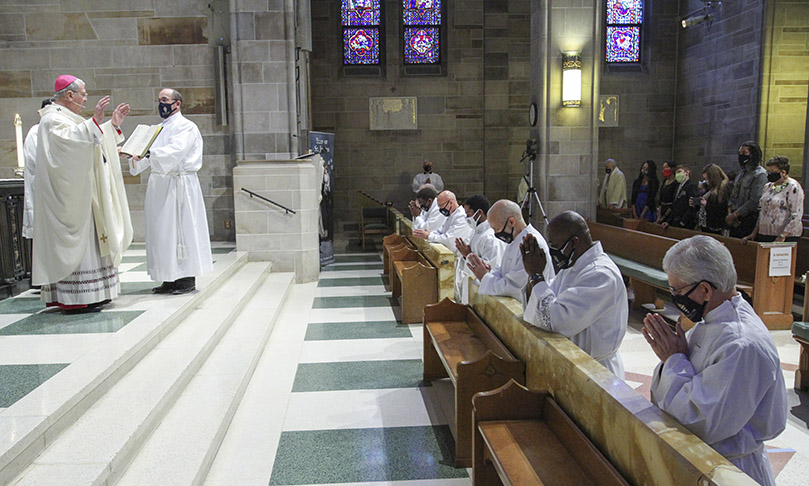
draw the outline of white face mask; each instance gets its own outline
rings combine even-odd
[[[476,228],[478,225],[481,218],[481,216],[477,213],[479,212],[475,212],[472,217],[468,217],[466,218],[467,222],[472,228]]]

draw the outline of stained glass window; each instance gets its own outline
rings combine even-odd
[[[403,26],[404,60],[405,64],[440,64],[440,45],[442,14],[441,0],[403,0]]]
[[[342,0],[341,7],[341,14],[343,30],[344,64],[352,65],[365,64],[380,64],[380,50],[381,0]]]
[[[643,0],[607,0],[606,61],[610,63],[636,63],[640,61],[641,30],[643,19]]]

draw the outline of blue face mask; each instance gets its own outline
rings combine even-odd
[[[507,244],[509,244],[514,240],[513,227],[510,233],[505,230],[508,225],[508,220],[505,224],[501,231],[494,234],[494,236]]]

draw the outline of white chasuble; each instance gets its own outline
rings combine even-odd
[[[36,160],[34,212],[34,232],[37,236],[33,241],[32,284],[37,285],[52,284],[63,280],[79,269],[83,262],[100,261],[102,257],[109,257],[111,261],[120,261],[120,255],[131,243],[132,232],[116,146],[123,139],[108,121],[100,128],[92,118],[86,120],[59,104],[52,104],[42,109]],[[98,248],[99,254],[87,259],[88,249]],[[112,151],[111,156],[103,156],[103,150]]]
[[[163,128],[149,151],[149,157],[131,163],[130,174],[136,175],[151,166],[146,195],[144,209],[148,275],[155,281],[171,282],[184,277],[197,277],[213,268],[209,234],[205,205],[197,173],[201,169],[203,161],[203,141],[198,126],[178,112],[161,123]]]

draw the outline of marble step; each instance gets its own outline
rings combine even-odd
[[[44,450],[11,484],[16,485],[56,486],[105,485],[112,472],[123,469],[173,405],[263,281],[271,266],[265,262],[245,264],[215,291],[211,293],[125,375]]]
[[[269,274],[265,281],[244,309],[226,335],[197,373],[169,412],[117,482],[109,482],[118,486],[134,486],[168,484],[179,485],[197,485],[202,483],[225,436],[275,325],[276,320],[294,282],[294,273]]]
[[[218,256],[213,271],[197,279],[198,291],[184,296],[170,298],[151,308],[89,352],[73,362],[69,366],[5,410],[0,415],[0,484],[7,484],[23,470],[66,429],[70,426],[152,349],[204,300],[248,262],[247,252],[233,252]]]

